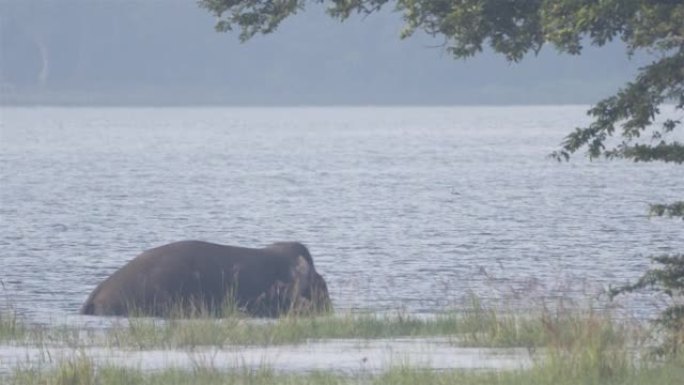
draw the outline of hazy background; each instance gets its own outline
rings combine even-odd
[[[607,48],[586,50],[582,56],[559,55],[551,48],[544,49],[539,57],[529,56],[520,64],[509,64],[503,58],[486,53],[467,61],[455,61],[437,44],[441,41],[421,35],[402,41],[399,37],[402,21],[399,14],[387,12],[341,23],[326,16],[321,6],[313,4],[303,13],[285,21],[276,34],[257,37],[245,44],[238,43],[237,33],[221,34],[214,31],[214,18],[190,0],[0,0],[0,100],[3,104],[190,105],[214,104],[239,105],[495,104],[540,104],[591,103],[612,93],[633,75],[645,57],[628,60],[623,46],[614,44]]]

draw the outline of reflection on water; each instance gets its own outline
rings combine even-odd
[[[98,364],[108,364],[148,370],[157,370],[172,367],[190,370],[199,367],[226,370],[240,368],[259,369],[265,367],[284,372],[298,372],[320,370],[348,373],[378,372],[394,366],[409,364],[416,367],[439,369],[491,369],[502,370],[527,368],[533,363],[526,349],[463,348],[454,346],[444,339],[395,339],[390,340],[337,340],[325,342],[312,342],[305,344],[261,347],[249,346],[222,348],[196,348],[185,350],[123,350],[95,347],[76,349],[56,346],[34,347],[0,346],[0,369],[9,370],[20,365],[45,368],[63,361],[80,357],[88,357]]]
[[[308,245],[338,309],[404,309],[414,312],[434,313],[463,304],[471,293],[519,306],[563,296],[584,299],[609,285],[635,278],[648,266],[647,255],[684,249],[681,225],[664,219],[647,219],[647,203],[681,200],[684,167],[674,165],[576,160],[560,164],[546,158],[571,128],[586,123],[584,107],[549,107],[377,108],[120,109],[2,108],[0,147],[0,297],[36,322],[59,321],[75,312],[96,284],[143,250],[176,240],[195,239],[253,247],[281,240],[300,240]],[[651,306],[643,300],[636,308]]]

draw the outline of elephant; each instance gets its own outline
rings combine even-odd
[[[86,315],[127,316],[186,317],[199,312],[221,317],[225,312],[227,303],[250,316],[261,317],[277,317],[288,314],[313,314],[331,311],[332,307],[325,280],[316,270],[310,253],[303,244],[296,242],[278,242],[263,248],[248,248],[223,245],[201,241],[192,240],[171,243],[145,251],[116,271],[96,287],[82,306],[80,313]]]

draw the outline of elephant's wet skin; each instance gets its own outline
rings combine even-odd
[[[180,241],[145,251],[118,270],[95,288],[81,308],[81,314],[126,316],[133,315],[166,317],[171,316],[183,316],[197,309],[220,316],[227,302],[250,315],[260,317],[276,317],[286,314],[317,313],[331,310],[331,304],[325,280],[316,272],[311,255],[304,245],[294,242],[275,243],[267,247],[258,249],[228,246],[199,241]]]

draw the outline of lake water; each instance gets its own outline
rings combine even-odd
[[[638,277],[649,264],[648,255],[684,250],[684,229],[681,221],[647,218],[648,204],[684,198],[684,167],[659,163],[589,162],[578,155],[569,163],[558,163],[546,157],[572,128],[588,122],[583,105],[540,107],[370,108],[0,108],[0,303],[10,304],[34,321],[58,320],[74,316],[91,290],[108,275],[145,249],[181,239],[200,239],[219,243],[256,247],[280,240],[300,240],[309,246],[318,270],[326,278],[336,309],[399,310],[433,314],[465,305],[473,293],[485,301],[528,306],[562,297],[585,300],[600,294],[607,286]]]
[[[66,362],[87,356],[98,365],[125,367],[149,371],[177,368],[192,370],[198,367],[215,368],[222,370],[258,370],[266,368],[280,372],[299,372],[326,371],[341,372],[350,375],[376,374],[389,368],[409,365],[436,370],[458,369],[463,370],[511,370],[529,368],[533,364],[534,355],[525,348],[501,348],[459,347],[451,340],[431,338],[396,338],[390,339],[316,341],[295,345],[257,346],[196,347],[184,349],[121,349],[96,346],[87,346],[77,349],[56,345],[26,346],[0,345],[0,375],[12,373],[13,368],[30,365],[43,369],[55,366],[55,362]]]

